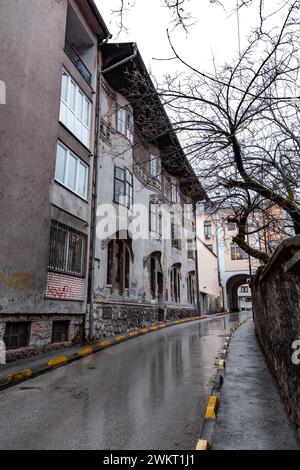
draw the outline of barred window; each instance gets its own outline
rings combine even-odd
[[[86,245],[86,235],[83,234],[74,229],[64,225],[56,221],[52,221],[50,241],[50,249],[48,269],[66,274],[84,277],[85,273]]]
[[[30,331],[30,327],[31,323],[29,322],[8,322],[6,324],[4,338],[4,342],[7,350],[17,349],[19,348],[28,346],[29,340]]]

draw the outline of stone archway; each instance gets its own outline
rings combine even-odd
[[[249,274],[245,273],[240,273],[230,277],[227,281],[226,285],[227,301],[229,311],[235,312],[234,311],[239,311],[238,294],[238,288],[242,285],[247,283],[247,279],[249,279]]]

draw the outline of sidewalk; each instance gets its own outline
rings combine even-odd
[[[300,449],[300,439],[298,439],[295,427],[291,424],[279,395],[276,383],[266,364],[255,335],[253,320],[249,320],[235,332],[231,341],[224,379],[224,383],[221,391],[219,408],[211,445],[212,450],[293,450]]]

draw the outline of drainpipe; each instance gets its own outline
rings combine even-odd
[[[197,240],[197,224],[196,207],[196,203],[193,203],[193,214],[195,222],[195,236],[194,238],[196,251],[195,260],[195,266],[196,286],[196,290],[197,308],[198,314],[201,315],[200,297],[199,282],[199,266],[198,259]]]

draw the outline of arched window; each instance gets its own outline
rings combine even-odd
[[[171,298],[173,302],[180,303],[181,294],[180,289],[180,265],[174,265],[171,270],[170,277],[170,284]]]
[[[130,271],[130,252],[126,242],[126,240],[111,240],[108,245],[107,270],[107,284],[112,286],[113,290],[118,291],[121,296],[123,294],[125,289],[129,289]]]
[[[192,305],[195,305],[196,303],[196,297],[195,292],[196,288],[195,281],[195,274],[194,272],[190,272],[187,276],[187,293],[188,303]]]

